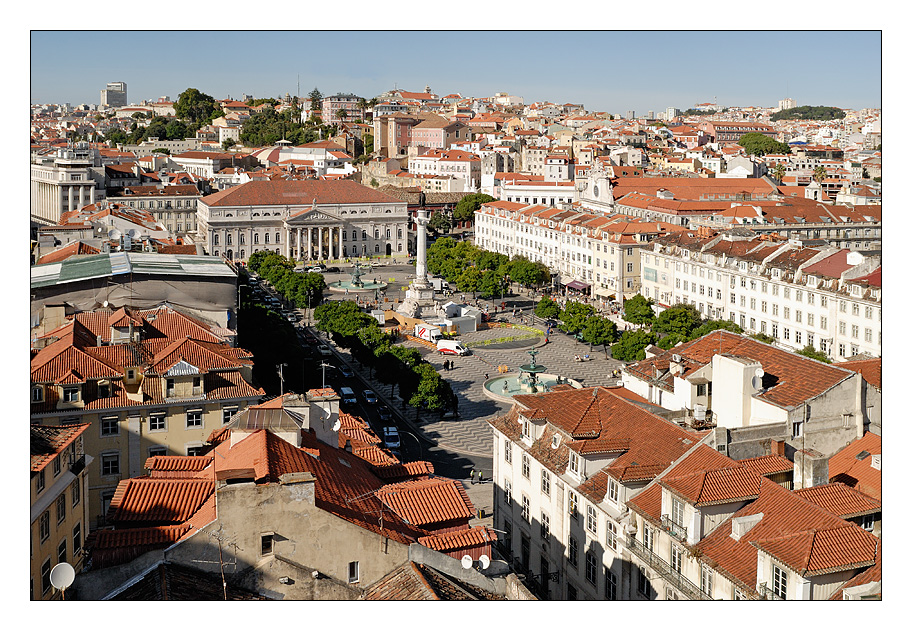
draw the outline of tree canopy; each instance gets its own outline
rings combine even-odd
[[[648,324],[652,323],[655,319],[655,314],[652,308],[653,301],[638,294],[624,302],[624,306],[623,319],[628,322],[639,325]]]
[[[595,311],[591,305],[574,301],[568,301],[560,314],[561,323],[559,327],[562,331],[575,334],[581,332],[585,327],[589,319],[594,315]]]
[[[608,345],[614,342],[617,338],[617,328],[614,322],[608,318],[601,316],[595,316],[588,318],[581,332],[582,341],[592,345],[601,345],[604,347],[607,359],[608,353]]]
[[[474,220],[474,213],[485,203],[496,200],[497,199],[487,194],[477,193],[464,196],[456,205],[453,216],[455,220],[459,221]]]
[[[770,121],[787,120],[837,120],[845,118],[846,112],[840,108],[832,106],[800,106],[793,108],[785,109],[775,113],[770,116]]]
[[[650,331],[642,329],[626,330],[620,337],[619,341],[611,347],[611,354],[613,358],[623,361],[637,361],[645,359],[645,348],[651,344],[656,343],[656,335]]]
[[[221,109],[214,98],[202,92],[195,88],[189,88],[180,94],[177,101],[174,106],[175,112],[178,117],[187,120],[197,125],[207,124],[222,113]]]
[[[535,315],[544,319],[554,319],[559,317],[560,311],[559,305],[549,297],[543,296],[535,306]]]
[[[808,345],[800,350],[796,351],[797,354],[813,359],[829,364],[831,361],[825,352],[817,350],[812,345]]]
[[[759,132],[751,132],[741,136],[737,143],[744,148],[747,153],[752,155],[781,154],[788,154],[792,150],[788,144],[779,142]]]

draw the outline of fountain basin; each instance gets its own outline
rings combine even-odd
[[[509,373],[486,380],[483,385],[484,394],[489,398],[497,401],[511,403],[512,397],[517,395],[550,392],[560,379],[560,383],[569,385],[574,388],[579,389],[583,387],[581,383],[575,380],[554,374],[542,373],[536,374],[536,392],[533,392],[528,382],[528,377],[522,373]],[[503,385],[507,386],[506,391]]]

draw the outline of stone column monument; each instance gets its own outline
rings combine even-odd
[[[420,208],[417,212],[416,222],[417,226],[416,237],[416,274],[406,293],[406,298],[396,311],[410,317],[421,318],[423,308],[433,310],[434,304],[434,290],[427,278],[427,260],[426,227],[429,222],[426,208]]]

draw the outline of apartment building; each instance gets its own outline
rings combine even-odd
[[[742,228],[720,233],[678,232],[659,237],[641,251],[642,295],[661,305],[693,304],[704,318],[733,320],[749,334],[759,333],[771,336],[779,347],[798,351],[809,345],[838,360],[861,354],[880,356],[882,343],[881,324],[881,270],[879,257],[865,257],[860,252],[828,247],[805,247],[793,242],[770,240]]]
[[[90,522],[89,493],[86,468],[94,459],[84,451],[84,435],[91,425],[85,423],[66,426],[30,426],[31,466],[30,495],[30,600],[57,600],[62,596],[51,584],[50,574],[53,567],[59,563],[69,563],[78,574],[84,566],[84,545]]]
[[[418,156],[409,159],[408,164],[410,173],[421,176],[447,176],[463,180],[463,186],[457,187],[461,191],[470,191],[477,190],[481,179],[481,158],[473,153],[456,149],[440,150],[435,149]],[[444,192],[437,188],[438,192]]]
[[[81,435],[85,452],[95,459],[87,465],[88,487],[84,500],[89,504],[87,527],[101,527],[117,486],[123,478],[139,476],[146,458],[158,455],[200,455],[211,431],[222,428],[238,410],[258,401],[265,393],[252,385],[252,355],[243,349],[230,346],[208,326],[167,306],[149,310],[107,309],[77,313],[57,327],[33,339],[31,362],[31,423],[36,426],[89,426]]]
[[[128,186],[110,195],[109,199],[140,210],[147,209],[155,220],[165,226],[170,233],[180,236],[196,232],[196,202],[202,196],[196,185],[191,184],[179,185]]]
[[[642,398],[623,389],[590,388],[576,389],[568,387],[544,394],[515,396],[513,408],[506,414],[489,420],[494,433],[494,527],[503,531],[497,549],[527,580],[527,587],[542,598],[560,600],[625,600],[624,588],[629,582],[629,562],[622,556],[629,512],[624,503],[699,441],[704,434],[690,432],[640,407]]]
[[[361,97],[350,93],[338,93],[335,95],[324,97],[322,101],[322,106],[321,117],[325,125],[333,125],[343,122],[352,122],[364,118],[364,112],[359,104],[362,100]]]
[[[636,295],[640,286],[640,251],[659,235],[684,229],[670,224],[636,221],[625,215],[592,213],[576,208],[556,208],[543,204],[508,201],[496,201],[483,205],[475,214],[475,246],[509,255],[522,255],[532,261],[540,261],[559,276],[561,284],[597,297],[619,300]]]

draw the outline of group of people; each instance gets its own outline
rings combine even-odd
[[[477,471],[473,468],[470,472],[471,483],[474,484],[478,483],[482,483],[483,477],[481,470]],[[477,477],[477,483],[476,480],[476,475]]]
[[[443,363],[443,367],[445,371],[447,371],[451,370],[454,366],[454,362],[450,360],[445,360]]]

